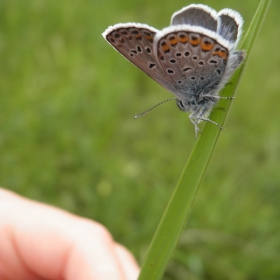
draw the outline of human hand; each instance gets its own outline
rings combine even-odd
[[[129,280],[136,279],[139,271],[138,265],[130,252],[121,245],[115,242],[106,228],[100,224],[91,220],[76,216],[54,207],[50,206],[21,197],[9,191],[0,188],[0,280],[31,280],[46,279],[59,280],[63,279],[68,280]]]

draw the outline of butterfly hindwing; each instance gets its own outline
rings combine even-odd
[[[202,92],[206,94],[211,94],[216,88],[223,76],[227,62],[228,55],[228,51],[214,40],[205,35],[200,34],[193,32],[186,32],[183,26],[180,31],[179,26],[176,31],[169,27],[163,30],[161,37],[156,40],[159,59],[162,68],[167,70],[167,73],[177,87],[177,91],[175,95],[182,99],[186,99],[194,93],[198,95]]]

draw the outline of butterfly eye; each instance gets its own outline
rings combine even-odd
[[[185,107],[182,101],[183,100],[177,100],[177,105],[179,109],[184,111]]]

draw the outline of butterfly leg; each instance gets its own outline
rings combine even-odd
[[[217,123],[213,121],[208,118],[200,117],[198,117],[199,120],[206,121],[211,123],[217,126],[221,129],[224,130],[224,128],[220,125]]]
[[[198,126],[199,121],[198,121],[199,119],[192,115],[194,115],[194,113],[190,115],[189,114],[189,118],[190,120],[193,124],[195,128],[195,136],[197,140],[198,134],[198,133],[202,134],[202,133]]]
[[[231,100],[235,99],[235,97],[227,97],[215,95],[213,96],[214,95],[209,95],[205,94],[205,95],[202,96],[208,98],[224,99]]]
[[[234,97],[229,97],[219,96],[218,99],[223,99],[232,100],[236,98]]]

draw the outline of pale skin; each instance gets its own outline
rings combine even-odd
[[[0,188],[0,280],[41,280],[45,279],[58,280],[136,280],[139,272],[139,268],[137,263],[132,255],[126,248],[114,241],[113,237],[105,227],[97,222],[74,215],[60,209],[27,199],[13,193],[4,189]]]

